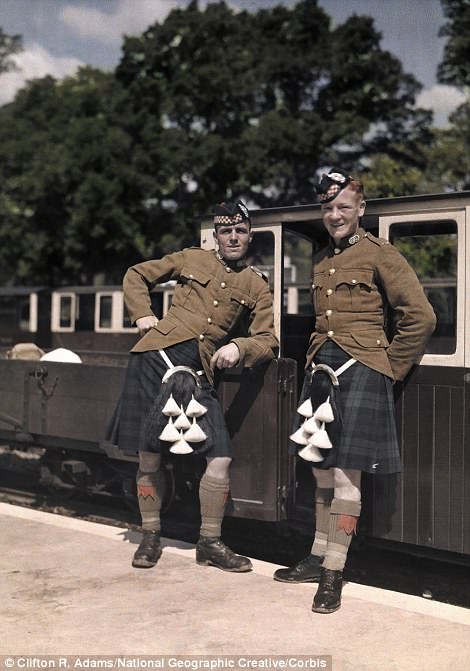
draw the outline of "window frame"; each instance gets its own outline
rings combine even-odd
[[[52,306],[51,329],[52,332],[65,332],[70,333],[75,332],[76,320],[77,296],[75,292],[71,291],[54,291],[52,294]],[[71,326],[61,326],[60,322],[61,308],[61,302],[63,298],[71,298]]]
[[[94,329],[96,333],[134,333],[138,330],[134,326],[128,327],[124,327],[124,299],[123,292],[118,290],[104,290],[102,291],[97,291],[95,297]],[[100,326],[101,304],[101,297],[111,297],[111,326]]]
[[[465,359],[465,333],[468,328],[469,317],[466,313],[466,265],[465,261],[466,239],[466,210],[461,209],[457,210],[437,210],[426,212],[411,212],[399,215],[379,215],[379,236],[389,240],[391,226],[397,224],[428,224],[433,222],[454,221],[456,225],[457,235],[457,275],[456,280],[457,284],[456,311],[456,347],[455,352],[448,354],[424,354],[420,362],[421,365],[430,366],[440,366],[463,367]]]

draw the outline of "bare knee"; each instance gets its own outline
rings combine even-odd
[[[229,457],[213,457],[211,458],[207,458],[207,465],[205,473],[209,476],[218,479],[228,479],[229,475],[229,470],[232,459]]]
[[[361,500],[361,476],[362,474],[360,470],[334,468],[334,495],[336,499],[360,502]]]

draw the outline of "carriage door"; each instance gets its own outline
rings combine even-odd
[[[465,471],[469,472],[469,460],[465,458],[465,441],[469,439],[469,416],[468,385],[464,383],[468,376],[468,331],[469,317],[466,308],[468,301],[469,272],[465,262],[467,207],[444,209],[432,211],[380,217],[380,236],[389,239],[407,259],[417,274],[437,317],[437,326],[419,365],[415,367],[404,382],[395,385],[395,404],[403,467],[402,475],[386,478],[372,477],[373,511],[368,523],[372,535],[415,545],[461,553],[469,551],[469,517],[464,508],[465,490]]]
[[[250,369],[235,368],[227,369],[222,375],[217,390],[234,448],[234,458],[230,471],[231,491],[226,510],[228,515],[270,521],[279,520],[283,513],[283,490],[280,460],[284,458],[283,449],[286,443],[290,417],[285,409],[286,399],[290,398],[287,388],[291,377],[288,370],[289,363],[280,358],[267,364]],[[249,263],[265,274],[273,296],[275,329],[279,335],[280,328],[282,294],[280,265],[282,257],[281,225],[258,225],[253,222],[253,239],[248,252]],[[214,241],[212,233],[213,226],[210,221],[207,226],[202,228],[201,245],[204,249],[213,249]]]

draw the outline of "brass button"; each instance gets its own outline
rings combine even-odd
[[[314,289],[316,285],[313,283],[312,282],[311,288]]]
[[[331,268],[330,270],[329,268],[329,274],[332,275],[336,272],[336,269],[335,268]]]
[[[193,274],[189,274],[189,278],[192,279],[193,279],[194,275],[193,277]]]
[[[330,296],[333,292],[333,290],[332,289],[328,289],[327,291],[327,295]]]
[[[212,323],[212,319],[209,317],[208,316],[207,321],[210,325]]]
[[[227,267],[225,268],[226,272],[230,273],[231,272],[231,268]]]
[[[326,310],[326,316],[328,317],[332,315],[333,311],[331,309],[327,309],[329,310]]]
[[[332,337],[334,335],[334,331],[332,330],[331,330],[327,332],[328,337]]]
[[[216,308],[218,305],[218,300],[214,300],[213,303],[213,304]]]
[[[356,284],[357,282],[357,280],[353,279],[352,282],[352,284]]]
[[[379,339],[376,340],[377,345],[380,345],[381,344],[381,340]]]
[[[334,254],[339,254],[341,251],[341,249],[337,248],[334,249]]]
[[[204,335],[202,334],[199,335],[199,340],[202,341],[204,340]]]
[[[242,306],[243,305],[245,304],[245,300],[243,298],[241,301]]]
[[[222,287],[220,288],[224,288],[226,287],[226,283],[225,282],[221,282],[220,286]]]

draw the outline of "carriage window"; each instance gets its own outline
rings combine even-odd
[[[312,315],[311,287],[312,258],[314,249],[314,241],[289,230],[285,230],[284,241],[284,287],[283,308],[285,314]]]
[[[93,331],[94,327],[95,293],[88,294],[86,293],[77,295],[76,324],[76,331]]]
[[[30,297],[23,297],[19,299],[19,326],[20,330],[26,332],[31,330],[31,314]]]
[[[60,303],[59,314],[59,324],[60,328],[73,328],[74,326],[73,304],[72,295],[61,295],[59,299]]]
[[[5,330],[14,330],[17,328],[22,331],[30,332],[30,301],[29,296],[10,296],[6,295],[0,297],[0,322],[4,327]]]
[[[254,233],[252,241],[249,248],[247,260],[248,264],[254,266],[264,274],[268,279],[270,289],[273,293],[274,287],[274,235],[268,231],[259,231]]]
[[[101,294],[99,297],[99,328],[112,328],[112,294]]]
[[[457,322],[456,317],[457,301],[457,226],[455,221],[435,221],[427,223],[405,223],[393,224],[390,228],[390,240],[405,257],[418,275],[428,299],[433,307],[437,317],[436,329],[427,346],[426,354],[450,354],[456,351]]]

